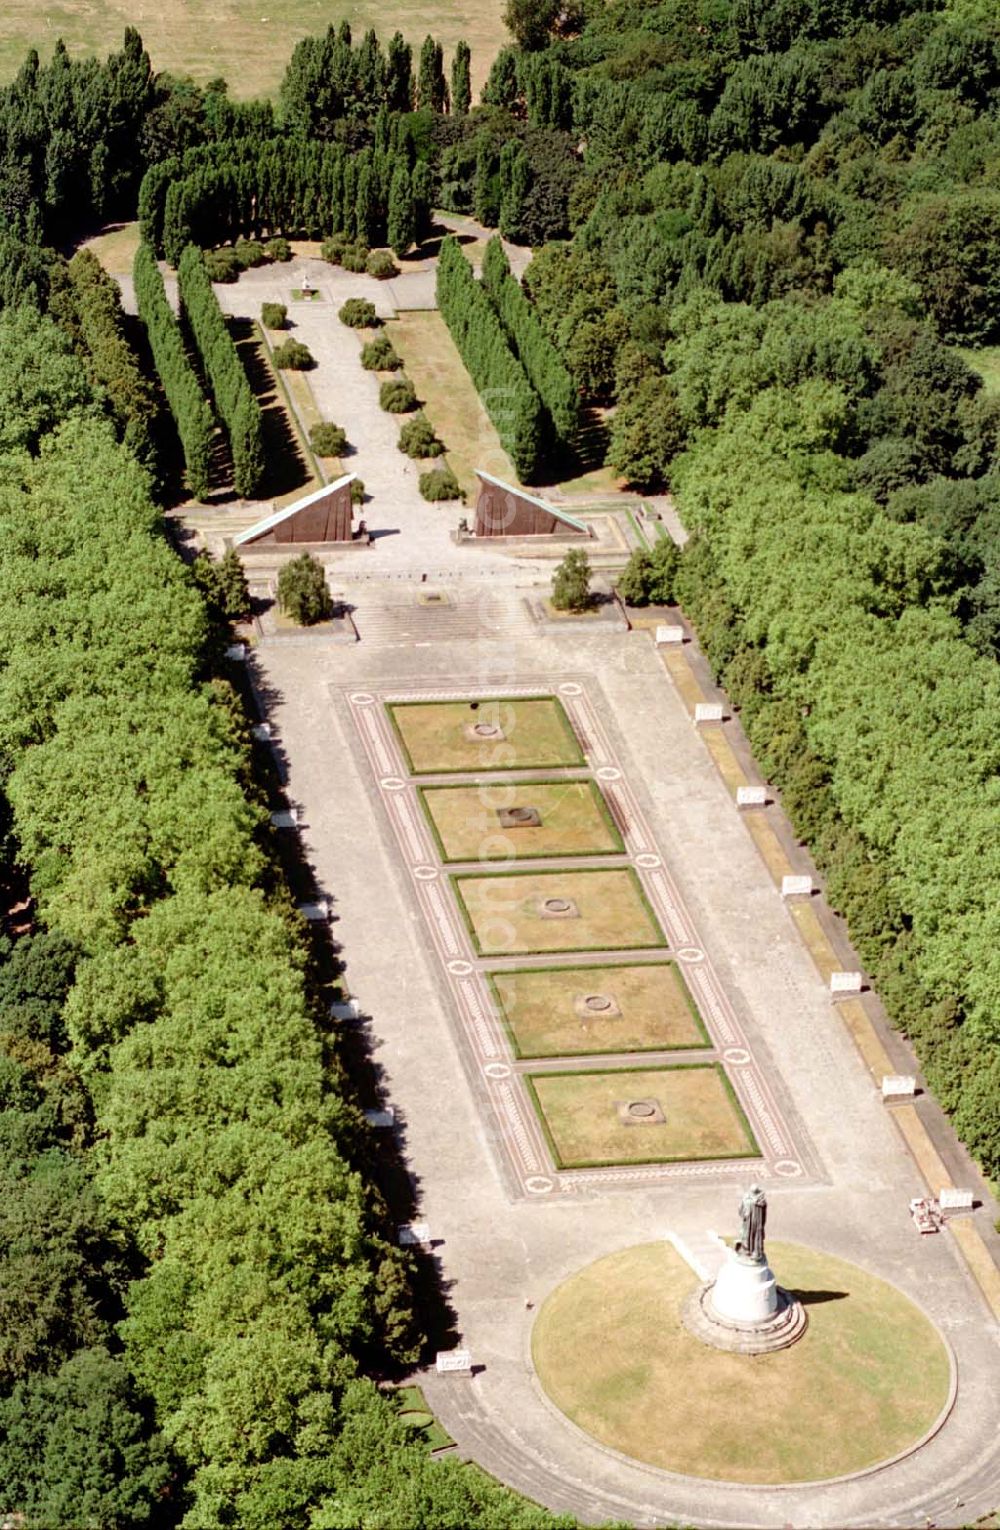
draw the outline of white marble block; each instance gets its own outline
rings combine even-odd
[[[887,1075],[882,1078],[881,1090],[883,1101],[911,1099],[915,1096],[916,1088],[916,1080],[914,1076],[902,1075]]]
[[[830,991],[833,996],[840,995],[857,994],[861,992],[863,987],[863,974],[859,971],[835,971],[830,974]]]
[[[781,896],[785,898],[811,895],[813,888],[812,876],[804,875],[786,875],[782,877]]]
[[[971,1189],[952,1187],[942,1187],[938,1196],[939,1205],[942,1212],[973,1210],[973,1193]]]
[[[682,644],[684,639],[684,627],[677,625],[657,625],[655,632],[655,640],[657,646]]]
[[[328,922],[330,917],[330,908],[329,901],[324,898],[316,902],[298,904],[300,914],[309,922]]]
[[[284,829],[295,828],[298,823],[298,810],[293,807],[287,810],[271,812],[271,824],[276,828]]]
[[[409,1224],[401,1224],[398,1229],[398,1242],[400,1246],[421,1246],[430,1244],[431,1240],[429,1224],[425,1222],[417,1222]]]
[[[723,718],[723,704],[714,702],[695,703],[694,720],[696,724],[712,722],[721,722]]]
[[[367,1109],[364,1113],[367,1124],[373,1127],[382,1129],[392,1127],[395,1122],[395,1115],[394,1108],[390,1106],[383,1109]]]
[[[439,1373],[472,1373],[472,1362],[471,1353],[467,1350],[454,1350],[447,1352],[439,1352],[436,1356],[436,1368]]]
[[[246,654],[246,644],[239,642],[228,646],[226,650],[226,658],[233,661],[241,661],[245,660]]]
[[[745,808],[766,805],[766,787],[762,786],[752,785],[738,787],[736,793],[736,804],[738,808]]]

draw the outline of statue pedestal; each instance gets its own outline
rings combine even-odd
[[[801,1337],[807,1325],[807,1315],[802,1305],[778,1285],[766,1259],[754,1260],[730,1252],[715,1282],[699,1288],[687,1302],[683,1314],[684,1323],[695,1336],[714,1347],[744,1353],[762,1353],[787,1347]]]
[[[776,1315],[780,1305],[776,1280],[766,1260],[755,1261],[731,1254],[718,1274],[711,1293],[711,1311],[720,1322],[739,1325],[766,1323]]]

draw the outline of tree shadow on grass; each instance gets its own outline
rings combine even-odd
[[[287,412],[283,396],[275,383],[263,355],[263,344],[253,323],[246,318],[231,318],[229,324],[237,350],[262,413],[262,430],[265,464],[265,474],[259,493],[260,498],[278,498],[308,485],[313,476]]]
[[[807,1290],[788,1287],[789,1295],[804,1306],[817,1305],[848,1298],[851,1293],[835,1290]]]

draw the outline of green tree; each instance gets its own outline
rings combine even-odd
[[[675,599],[675,582],[680,559],[680,550],[670,537],[664,536],[658,539],[652,549],[641,548],[634,551],[617,581],[617,587],[622,599],[631,605],[640,606],[651,604],[673,604]]]
[[[307,552],[285,563],[279,572],[277,590],[279,607],[299,625],[311,625],[328,618],[332,610],[332,602],[323,566]]]
[[[469,110],[471,103],[471,75],[470,71],[471,55],[468,43],[461,39],[457,42],[452,62],[451,79],[451,101],[452,111],[457,115],[464,116]]]
[[[413,242],[415,229],[412,188],[410,173],[404,162],[394,169],[390,187],[388,209],[388,242],[397,256],[402,258]]]
[[[653,377],[642,382],[631,397],[617,409],[613,420],[608,462],[630,482],[641,489],[654,489],[670,482],[670,465],[685,443],[685,427],[671,382],[662,377]]]
[[[546,46],[557,23],[560,12],[560,0],[507,0],[503,15],[504,24],[516,40],[519,46],[527,51],[540,50]]]
[[[553,575],[552,584],[552,604],[557,610],[581,611],[587,608],[591,602],[590,583],[591,571],[586,552],[572,547],[564,556]]]
[[[179,1465],[163,1436],[153,1431],[146,1407],[137,1396],[122,1360],[99,1348],[81,1350],[65,1362],[55,1375],[39,1375],[19,1383],[0,1403],[0,1475],[8,1503],[16,1504],[29,1523],[57,1527],[85,1524],[101,1530],[129,1530],[169,1523],[174,1513],[174,1483]]]

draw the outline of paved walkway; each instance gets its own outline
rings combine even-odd
[[[345,953],[349,986],[371,1021],[370,1036],[431,1230],[465,1342],[484,1369],[474,1378],[428,1376],[429,1398],[462,1449],[520,1489],[589,1523],[614,1518],[645,1526],[677,1520],[705,1525],[960,1525],[1000,1503],[995,1328],[950,1234],[920,1240],[905,1209],[922,1182],[760,856],[702,737],[692,729],[682,697],[646,635],[545,628],[532,635],[502,629],[474,644],[441,641],[416,652],[404,643],[344,648],[264,645],[257,655],[264,679],[281,698],[272,718],[289,761],[291,796],[304,807],[306,849],[335,905],[335,934]],[[733,1226],[739,1185],[695,1178],[666,1186],[515,1200],[507,1194],[489,1116],[480,1110],[477,1079],[348,712],[347,690],[382,686],[548,684],[561,677],[582,678],[602,696],[601,715],[729,995],[767,1058],[784,1113],[803,1132],[817,1169],[807,1183],[769,1181],[773,1236],[823,1247],[895,1281],[938,1321],[957,1357],[960,1385],[955,1409],[940,1434],[912,1458],[852,1483],[795,1489],[744,1489],[672,1477],[610,1455],[552,1410],[533,1379],[529,1349],[534,1309],[565,1276],[603,1253],[672,1232],[697,1249],[708,1230]]]

